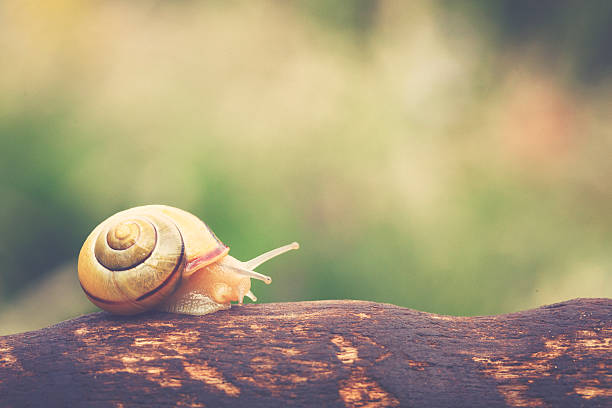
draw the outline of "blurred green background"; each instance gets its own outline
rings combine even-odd
[[[3,0],[0,11],[0,335],[37,328],[97,309],[86,300],[77,283],[75,261],[81,244],[94,226],[115,212],[138,204],[161,203],[180,207],[201,217],[241,260],[296,239],[302,247],[259,268],[274,278],[273,285],[252,284],[261,302],[330,299],[364,299],[445,314],[470,315],[509,312],[578,297],[612,297],[612,16],[612,2],[530,1],[263,1],[45,1]]]

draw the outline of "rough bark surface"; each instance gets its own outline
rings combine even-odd
[[[251,407],[320,406],[343,407],[483,407],[508,406],[547,407],[612,406],[612,299],[579,299],[514,314],[480,317],[453,317],[425,313],[391,305],[359,301],[331,301],[249,305],[201,317],[157,313],[131,317],[120,317],[101,312],[83,316],[45,329],[0,338],[0,406],[125,407],[136,406]]]

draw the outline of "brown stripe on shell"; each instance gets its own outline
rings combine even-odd
[[[79,280],[79,283],[86,296],[97,302],[108,304],[116,305],[123,304],[127,304],[130,302],[124,301],[113,301],[97,297],[88,292],[83,286],[81,282]]]
[[[151,296],[156,293],[172,281],[172,279],[177,272],[181,268],[179,267],[183,264],[183,260],[185,252],[185,247],[184,242],[181,234],[181,253],[179,258],[173,270],[169,276],[158,286],[152,290],[142,295],[135,300],[140,301],[145,299]],[[178,230],[178,231],[180,235],[180,230]]]

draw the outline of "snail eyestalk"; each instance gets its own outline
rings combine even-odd
[[[300,245],[296,242],[274,249],[258,256],[248,261],[243,263],[244,269],[252,270],[256,268],[263,263],[275,257],[287,252],[291,250],[298,249]]]
[[[258,256],[246,262],[242,262],[228,255],[222,261],[223,266],[227,267],[238,274],[243,276],[260,280],[269,285],[272,281],[271,277],[255,272],[254,269],[263,263],[273,258],[291,250],[300,248],[298,242],[293,242],[293,243],[274,249]]]
[[[234,265],[225,265],[234,271],[235,272],[246,277],[257,279],[269,284],[272,282],[272,278],[266,275],[261,274],[257,272]]]

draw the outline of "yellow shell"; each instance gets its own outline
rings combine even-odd
[[[200,267],[204,267],[226,255],[230,251],[201,220],[191,214],[176,208],[159,205],[151,205],[129,209],[113,215],[96,227],[86,240],[79,255],[78,268],[79,281],[85,293],[91,301],[99,307],[108,311],[121,314],[132,314],[150,309],[175,290],[182,277],[186,264],[190,262],[198,262]]]
[[[163,205],[149,205],[129,209],[111,216],[95,228],[85,241],[79,255],[78,266],[78,278],[87,297],[97,306],[112,313],[123,314],[134,314],[154,309],[190,314],[204,314],[229,307],[231,301],[242,302],[244,295],[256,299],[250,291],[250,278],[258,278],[270,284],[270,278],[252,270],[262,262],[288,250],[297,248],[297,242],[266,253],[248,262],[241,262],[228,255],[229,250],[199,218],[183,210]]]

